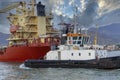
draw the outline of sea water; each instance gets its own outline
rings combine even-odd
[[[42,68],[34,69],[23,67],[22,68],[21,63],[2,63],[1,61],[0,66],[0,80],[120,80],[120,71],[119,69],[109,70],[91,69],[77,68]]]

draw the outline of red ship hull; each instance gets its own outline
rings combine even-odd
[[[0,54],[0,62],[23,62],[28,59],[40,59],[44,57],[46,53],[50,50],[50,46],[21,46],[17,47],[13,46],[15,47],[9,47],[2,53],[2,52],[1,50],[0,53],[1,53],[3,54]]]

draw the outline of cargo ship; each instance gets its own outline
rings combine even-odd
[[[51,46],[57,46],[59,43],[59,39],[58,32],[57,30],[53,28],[51,21],[53,17],[51,13],[50,14],[46,14],[45,11],[45,5],[41,4],[41,2],[40,1],[37,5],[35,0],[31,0],[30,3],[26,4],[28,3],[23,1],[21,2],[19,2],[9,5],[3,9],[0,10],[0,13],[3,13],[12,9],[16,8],[16,12],[12,13],[9,13],[9,16],[7,17],[10,23],[10,36],[7,40],[9,41],[9,43],[7,47],[1,47],[0,50],[0,62],[23,62],[28,59],[43,59],[47,52],[51,50]]]

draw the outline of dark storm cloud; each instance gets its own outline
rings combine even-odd
[[[79,14],[81,14],[79,18],[78,16],[78,23],[83,26],[85,27],[89,27],[94,21],[94,19],[97,14],[96,10],[98,7],[97,2],[94,0],[89,0],[87,5],[86,6],[86,10],[83,10],[85,11]]]
[[[60,15],[62,15],[64,19],[62,19],[66,22],[74,23],[73,22],[73,14],[75,13],[74,10],[74,5],[77,6],[78,10],[77,15],[77,24],[78,22],[81,26],[88,27],[92,27],[97,24],[100,26],[103,26],[114,23],[120,23],[120,17],[119,19],[120,13],[120,0],[37,0],[37,2],[40,1],[46,5],[46,9],[47,13],[50,12],[52,12],[55,16],[54,24],[55,23],[57,23],[56,24],[60,22]],[[3,18],[1,19],[0,20],[0,32],[4,32],[7,31],[8,33],[9,27],[9,23],[6,18],[6,16],[9,14],[0,14],[0,18]],[[22,1],[20,0],[0,0],[0,9],[7,5],[12,3],[13,2]],[[23,0],[26,1],[31,1],[29,0]],[[55,22],[56,20],[58,22]]]

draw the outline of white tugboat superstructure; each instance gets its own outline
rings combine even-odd
[[[107,56],[107,50],[103,50],[105,49],[101,46],[99,45],[87,45],[89,41],[89,36],[85,34],[78,34],[70,33],[66,36],[67,38],[66,43],[65,45],[61,45],[57,48],[59,48],[59,50],[49,51],[45,57],[46,60],[89,60],[99,58],[106,58]]]

